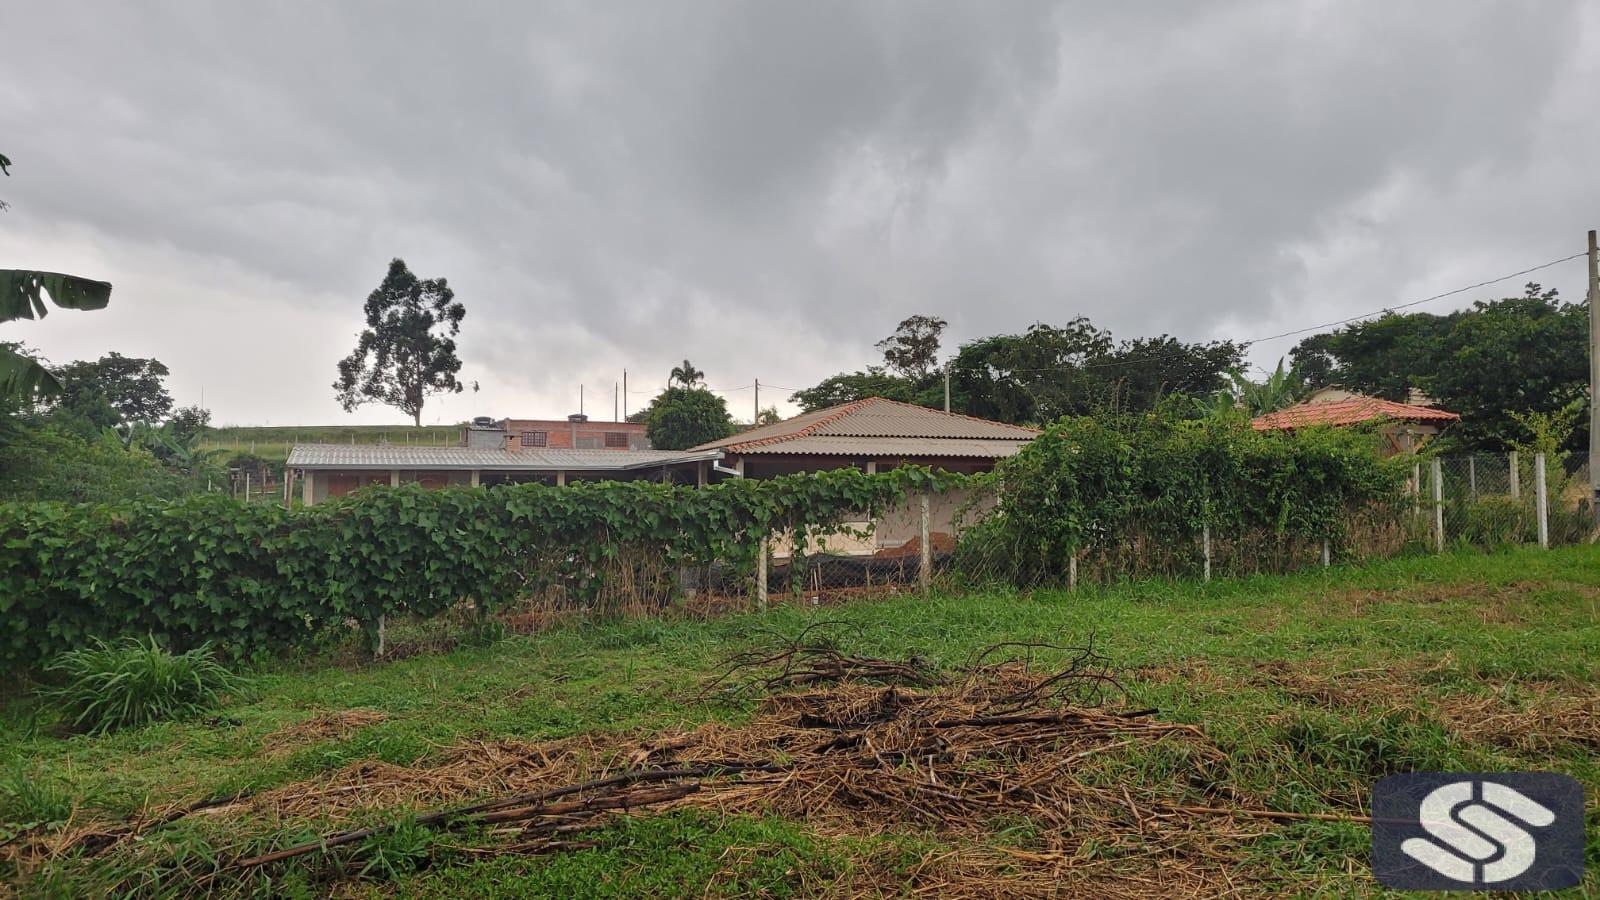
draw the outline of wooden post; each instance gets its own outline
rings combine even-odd
[[[927,591],[931,584],[932,556],[930,542],[930,495],[925,491],[920,498],[920,525],[919,529],[920,541],[919,584],[922,591]]]
[[[768,610],[769,600],[768,569],[769,549],[769,542],[767,537],[764,533],[760,540],[757,557],[756,582],[757,604],[759,609],[763,611]]]
[[[1548,502],[1544,452],[1537,452],[1535,456],[1534,486],[1536,495],[1535,503],[1539,544],[1541,548],[1549,549],[1548,516]]]
[[[1514,450],[1509,453],[1509,490],[1511,499],[1520,499],[1520,476],[1518,452]]]
[[[476,488],[481,486],[481,470],[475,469],[470,470],[470,486]]]
[[[1445,545],[1443,515],[1442,468],[1442,461],[1436,457],[1431,462],[1431,475],[1432,481],[1431,490],[1433,509],[1436,551],[1442,553]]]
[[[251,481],[252,473],[248,470],[245,471],[244,494],[244,500],[247,505],[250,501],[251,487]]]
[[[1203,566],[1203,580],[1208,582],[1211,580],[1212,566],[1212,558],[1211,535],[1209,524],[1203,525],[1202,536]]]
[[[396,487],[400,486],[401,480],[400,470],[396,469],[392,469],[390,472],[390,487]]]
[[[566,472],[562,470],[556,473],[556,484],[558,487],[566,485]]]
[[[314,472],[310,470],[303,470],[301,475],[302,485],[302,504],[308,507],[314,504]]]
[[[283,496],[285,509],[292,508],[291,493],[292,470],[285,467],[283,475]]]

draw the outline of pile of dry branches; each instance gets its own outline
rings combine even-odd
[[[975,851],[928,868],[925,877],[955,893],[1026,893],[1064,878],[1117,876],[1118,861],[1138,860],[1125,874],[1134,893],[1155,862],[1172,877],[1214,886],[1222,884],[1256,807],[1226,788],[1224,757],[1195,726],[1158,721],[1153,710],[1085,706],[1075,702],[1117,687],[1092,647],[1074,652],[1063,665],[1040,671],[1008,651],[1043,652],[1047,644],[994,647],[957,674],[943,679],[921,660],[892,661],[842,653],[808,633],[768,650],[739,655],[708,689],[773,689],[749,725],[708,724],[688,732],[635,737],[590,734],[546,743],[477,742],[461,746],[437,765],[409,767],[364,762],[319,779],[208,807],[208,816],[250,815],[277,824],[354,818],[365,811],[434,808],[413,820],[436,829],[483,828],[495,839],[485,851],[531,853],[571,849],[577,836],[631,810],[693,808],[787,816],[822,834],[859,835],[907,826],[956,836]],[[238,873],[367,841],[390,826],[345,829],[279,851],[234,859],[227,868]],[[1026,849],[988,847],[996,822],[1028,822],[1037,837]],[[77,847],[97,853],[142,831],[127,827],[78,835]],[[191,813],[180,808],[154,813],[150,822],[163,825]]]

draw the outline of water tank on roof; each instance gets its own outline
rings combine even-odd
[[[580,413],[574,413],[576,414],[571,414],[567,417],[569,422],[580,423],[587,422],[588,418],[587,415]]]
[[[471,423],[473,427],[486,428],[494,426],[495,420],[489,416],[477,416],[472,419]]]

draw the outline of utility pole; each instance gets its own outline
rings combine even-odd
[[[620,393],[620,385],[614,381],[614,401],[613,422],[621,421],[618,417],[619,413]]]
[[[1600,525],[1600,404],[1600,342],[1600,315],[1595,314],[1595,309],[1600,306],[1600,251],[1595,250],[1595,229],[1589,229],[1589,506],[1594,512],[1595,524]]]
[[[627,384],[627,370],[624,369],[622,375],[622,409],[623,419],[626,420],[628,415],[627,408],[628,399],[627,394],[628,389]]]
[[[759,399],[759,378],[754,380],[754,414],[752,422],[753,427],[760,425],[760,415],[761,409]]]
[[[1600,254],[1597,250],[1597,231],[1591,228],[1587,236],[1588,274],[1588,296],[1591,344],[1590,349],[1590,394],[1589,477],[1591,492],[1591,508],[1595,523],[1600,525],[1600,405],[1596,405],[1600,398],[1600,317],[1596,314],[1600,305]]]
[[[950,362],[944,368],[944,411],[947,413],[951,412],[950,379]]]

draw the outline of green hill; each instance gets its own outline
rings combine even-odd
[[[461,441],[462,425],[425,426],[393,425],[365,426],[350,425],[320,426],[235,426],[208,428],[202,440],[205,449],[222,449],[253,454],[269,461],[280,462],[286,459],[290,448],[296,443],[413,444],[439,446],[458,446]]]

